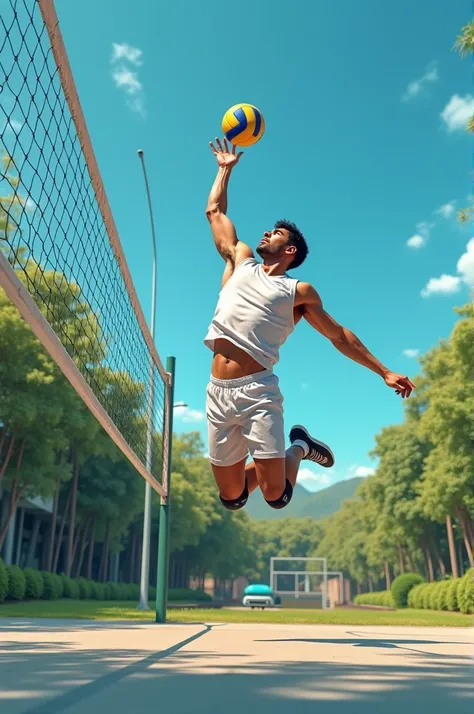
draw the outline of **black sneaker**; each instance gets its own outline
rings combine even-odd
[[[302,440],[309,446],[309,452],[303,459],[312,461],[324,467],[329,468],[333,466],[335,462],[334,456],[331,450],[327,445],[311,436],[306,429],[306,428],[300,425],[296,425],[292,427],[289,437],[292,444],[295,440]]]

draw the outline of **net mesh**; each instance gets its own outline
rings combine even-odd
[[[150,473],[161,481],[166,383],[162,364],[153,360],[109,235],[95,192],[84,153],[68,105],[41,12],[37,0],[3,0],[0,16],[0,248],[44,315],[83,377],[128,444],[144,465],[147,460],[147,424],[152,420],[153,434]]]

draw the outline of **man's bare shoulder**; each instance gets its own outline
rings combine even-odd
[[[236,246],[235,251],[235,261],[236,265],[246,259],[251,258],[255,258],[254,254],[251,248],[245,243],[239,240]]]
[[[321,302],[321,298],[315,288],[310,283],[302,281],[298,281],[296,288],[296,296],[295,305],[301,305],[316,304]]]

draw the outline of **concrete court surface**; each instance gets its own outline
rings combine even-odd
[[[473,714],[474,708],[473,629],[251,624],[194,624],[158,625],[128,622],[94,622],[63,620],[0,620],[0,713],[5,714],[149,714],[208,714],[214,711],[225,714],[315,714],[398,714],[415,709],[422,713]]]

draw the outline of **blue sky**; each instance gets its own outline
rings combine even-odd
[[[56,0],[60,24],[101,172],[140,300],[149,318],[151,249],[148,217],[137,148],[144,148],[153,198],[159,245],[157,320],[157,346],[163,358],[172,353],[177,357],[176,399],[188,402],[189,409],[176,412],[176,431],[199,429],[205,438],[204,405],[211,355],[202,342],[217,299],[223,265],[214,248],[204,211],[216,165],[207,143],[219,133],[221,117],[228,107],[242,100],[259,106],[265,117],[267,130],[259,145],[247,149],[231,180],[228,209],[241,239],[255,247],[263,231],[283,216],[295,221],[309,239],[310,257],[294,276],[314,283],[331,315],[353,331],[392,370],[416,376],[418,362],[404,350],[425,351],[451,331],[455,318],[453,307],[468,301],[468,279],[474,280],[474,244],[467,248],[471,232],[456,225],[455,208],[464,205],[470,191],[472,143],[463,128],[474,108],[469,63],[452,50],[455,37],[471,16],[471,2],[447,3],[443,0],[361,1],[259,0],[245,16],[216,1],[86,0],[79,4]],[[304,469],[302,484],[314,490],[355,474],[366,474],[373,467],[368,454],[381,427],[402,420],[402,404],[377,376],[345,358],[306,324],[300,324],[283,349],[277,370],[285,398],[286,425],[299,421],[334,448],[337,466],[330,472],[311,466]]]

